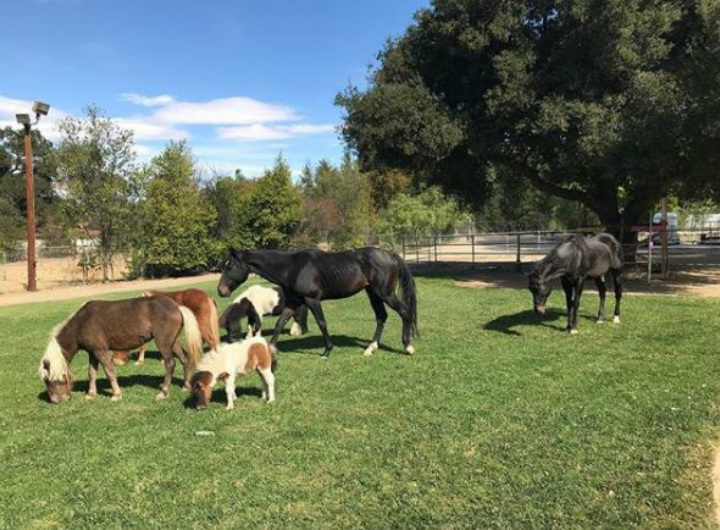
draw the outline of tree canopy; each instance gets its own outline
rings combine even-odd
[[[586,204],[607,226],[618,226],[624,211],[625,222],[636,222],[667,192],[701,196],[719,186],[720,130],[720,6],[714,0],[556,0],[434,0],[429,8],[421,10],[403,36],[390,42],[380,54],[366,91],[350,88],[336,98],[346,112],[342,133],[348,145],[357,152],[363,169],[401,169],[451,190],[477,206],[487,200],[489,167],[519,176],[545,192]]]

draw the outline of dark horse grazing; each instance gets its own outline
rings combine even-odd
[[[202,356],[202,338],[196,318],[188,308],[178,305],[169,298],[155,296],[115,301],[90,301],[85,303],[64,321],[54,328],[39,367],[39,376],[44,381],[51,403],[69,399],[72,388],[72,374],[69,364],[81,348],[89,353],[89,385],[87,397],[92,398],[98,393],[96,384],[98,367],[101,362],[111,384],[114,402],[121,399],[122,394],[117,381],[112,361],[112,351],[129,351],[154,339],[165,363],[166,375],[157,398],[162,399],[168,395],[176,362],[172,355],[176,355],[185,366],[185,384],[188,389],[193,367]],[[189,351],[187,358],[179,340],[181,330],[185,333]]]
[[[328,357],[333,347],[328,331],[321,304],[321,300],[348,298],[365,288],[376,316],[376,330],[372,342],[365,351],[365,355],[371,355],[378,347],[387,317],[385,303],[399,314],[403,322],[402,338],[406,353],[411,355],[415,352],[410,339],[417,334],[417,304],[414,280],[405,262],[396,254],[378,248],[365,248],[351,251],[327,253],[319,250],[285,251],[268,250],[242,251],[231,250],[230,258],[224,267],[217,291],[221,297],[226,297],[247,279],[251,271],[281,287],[286,297],[286,303],[276,324],[271,343],[274,352],[278,337],[291,315],[304,303],[313,314],[323,335],[325,346],[323,357]],[[402,300],[394,293],[399,284]]]
[[[623,258],[622,247],[618,240],[610,234],[604,233],[588,238],[581,235],[573,236],[557,246],[546,256],[535,264],[535,268],[529,275],[529,288],[533,296],[534,310],[538,313],[544,313],[546,302],[552,290],[550,283],[554,278],[560,277],[566,295],[567,315],[567,332],[577,333],[578,312],[585,279],[595,279],[600,297],[600,304],[597,322],[602,323],[605,318],[605,299],[606,295],[605,276],[609,271],[613,276],[616,300],[614,312],[614,323],[620,323],[620,306],[622,295],[622,278]]]

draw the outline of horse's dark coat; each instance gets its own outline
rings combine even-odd
[[[328,253],[318,250],[286,251],[268,250],[246,251],[231,251],[231,256],[223,271],[218,287],[219,296],[226,297],[247,279],[248,275],[253,272],[282,288],[286,298],[286,303],[275,328],[271,344],[275,346],[280,332],[293,312],[306,304],[317,320],[325,342],[324,356],[329,356],[333,346],[329,336],[321,304],[321,300],[348,298],[365,288],[376,316],[376,330],[372,343],[379,343],[387,316],[384,303],[400,314],[403,321],[402,339],[407,352],[412,354],[411,338],[417,331],[417,305],[414,280],[407,266],[401,258],[393,253],[378,248],[364,248],[351,251]],[[394,293],[399,284],[402,294],[402,300]]]
[[[544,258],[535,264],[535,268],[529,275],[529,288],[533,296],[534,310],[542,314],[545,309],[545,304],[552,290],[550,280],[560,277],[566,295],[567,317],[568,321],[566,331],[575,332],[577,328],[578,310],[585,280],[589,278],[595,280],[600,294],[600,306],[598,314],[598,323],[605,320],[605,298],[606,294],[605,275],[610,271],[614,281],[616,300],[614,313],[616,322],[619,321],[622,290],[623,253],[621,243],[610,234],[603,233],[589,238],[579,235],[573,236],[557,246]]]

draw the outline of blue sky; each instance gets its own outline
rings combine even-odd
[[[324,157],[338,162],[343,149],[335,130],[342,112],[332,104],[334,96],[350,82],[363,87],[368,67],[388,37],[401,35],[416,10],[428,4],[427,0],[57,0],[0,0],[0,18],[3,22],[4,44],[0,59],[0,126],[14,123],[14,112],[26,112],[34,99],[46,101],[54,107],[49,117],[41,122],[43,132],[55,140],[55,122],[67,115],[79,116],[84,106],[93,102],[135,133],[138,153],[144,160],[158,152],[169,139],[187,138],[207,172],[227,172],[239,166],[250,177],[261,173],[281,150],[296,172],[309,159],[312,163]]]

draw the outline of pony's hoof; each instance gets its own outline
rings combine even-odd
[[[378,343],[374,341],[364,350],[363,355],[368,357],[372,355],[373,352],[379,348]]]
[[[94,399],[97,395],[97,393],[96,392],[90,393],[92,392],[87,392],[85,395],[85,399],[90,400]]]
[[[232,405],[227,405],[225,409],[226,410],[234,410],[234,406]]]
[[[415,353],[415,349],[412,345],[408,345],[405,349],[406,354],[410,356],[414,355]]]
[[[605,320],[603,319],[599,319],[595,322],[598,324],[604,324],[605,322]]]
[[[572,335],[578,334],[578,330],[576,329],[570,329],[569,332]]]
[[[301,327],[298,323],[294,323],[291,328],[290,331],[290,335],[294,337],[297,337],[302,335],[302,329]]]
[[[118,402],[122,400],[122,395],[120,394],[116,394],[118,395],[113,395],[111,398],[111,402]]]
[[[618,316],[614,316],[613,321],[614,324],[620,324],[620,317]]]
[[[268,405],[275,403],[275,399],[274,398],[272,399],[267,400],[267,404],[270,404]]]
[[[160,401],[166,398],[167,398],[168,394],[167,392],[161,391],[156,395],[155,399],[156,401]]]
[[[144,364],[144,361],[139,360],[134,363],[136,367],[137,366]]]
[[[191,391],[192,388],[189,382],[185,382],[182,387],[182,390],[187,392]]]

